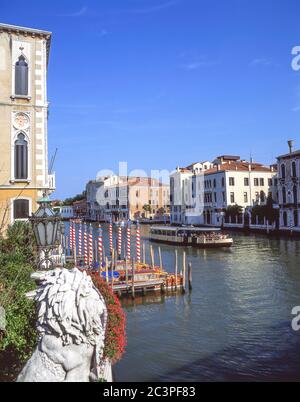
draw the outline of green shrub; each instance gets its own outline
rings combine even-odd
[[[13,381],[26,361],[31,355],[36,344],[35,317],[35,309],[34,302],[26,298],[26,293],[35,288],[35,284],[30,278],[30,274],[34,271],[33,262],[35,259],[35,244],[32,231],[30,225],[25,223],[17,223],[8,229],[6,239],[0,239],[0,306],[4,307],[6,316],[6,326],[5,331],[0,332],[0,381]]]

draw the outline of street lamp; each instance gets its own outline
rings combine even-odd
[[[39,209],[30,217],[30,221],[32,225],[39,252],[43,252],[45,257],[41,259],[38,264],[38,269],[44,269],[42,264],[45,264],[47,270],[50,263],[50,268],[53,268],[53,262],[50,257],[50,251],[56,248],[59,242],[58,235],[61,217],[55,213],[52,209],[50,205],[51,201],[45,193],[42,199],[36,202],[39,204]]]

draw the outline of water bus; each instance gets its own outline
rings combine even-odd
[[[150,230],[150,241],[158,242],[176,245],[197,247],[200,248],[214,248],[231,247],[233,244],[233,239],[228,236],[229,235],[223,233],[220,228],[210,227],[202,227],[198,228],[191,226],[182,227],[162,226],[153,226]]]

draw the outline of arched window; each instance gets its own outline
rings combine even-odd
[[[15,175],[15,179],[19,179],[24,180],[28,178],[28,146],[24,134],[20,133],[17,138],[15,142],[14,159]]]
[[[286,204],[286,190],[284,186],[282,189],[282,194],[283,204]]]
[[[293,162],[292,165],[292,177],[296,177],[297,176],[296,167],[296,162]]]
[[[285,179],[286,175],[285,165],[283,163],[281,166],[281,178]]]
[[[20,56],[16,64],[15,65],[15,94],[18,95],[22,95],[27,96],[28,94],[28,65],[25,60],[24,56]]]

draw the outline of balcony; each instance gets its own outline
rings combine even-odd
[[[51,192],[55,191],[56,189],[56,180],[55,173],[51,174],[49,174],[48,177],[48,187]]]

